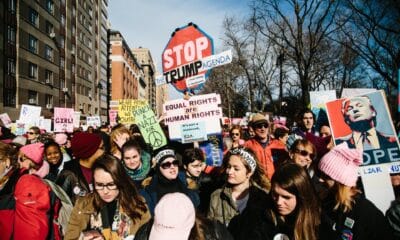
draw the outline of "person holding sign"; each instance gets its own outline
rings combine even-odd
[[[398,148],[397,142],[395,136],[392,137],[386,136],[376,130],[377,122],[377,113],[369,98],[366,96],[362,96],[345,99],[342,103],[342,111],[345,123],[352,129],[352,134],[336,139],[336,144],[346,142],[350,148],[355,148],[363,150],[367,150],[383,148],[391,148],[393,147]]]
[[[359,239],[378,240],[382,239],[389,240],[394,239],[391,230],[387,221],[382,213],[374,204],[362,196],[361,191],[356,188],[356,184],[358,176],[358,168],[362,161],[362,151],[359,149],[350,149],[345,142],[336,146],[329,152],[323,156],[319,164],[321,182],[322,181],[331,192],[323,200],[323,209],[328,219],[329,226],[322,230],[320,238],[325,240],[354,239]]]
[[[271,192],[266,202],[268,206],[260,210],[251,205],[243,214],[232,219],[228,229],[232,234],[236,240],[245,240],[249,239],[256,240],[310,240],[325,239],[318,236],[321,223],[320,219],[321,213],[321,209],[318,198],[307,173],[303,167],[293,163],[286,163],[276,170],[271,181]]]

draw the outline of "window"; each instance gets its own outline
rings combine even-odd
[[[37,38],[32,35],[29,34],[29,50],[33,53],[37,53],[37,48],[38,50],[37,44],[38,46],[38,42]]]
[[[75,25],[72,25],[72,35],[75,35],[76,33],[76,29]]]
[[[15,66],[15,60],[11,58],[8,58],[7,61],[7,74],[10,75],[14,76],[15,74],[16,67]]]
[[[61,90],[62,88],[66,88],[66,86],[65,79],[60,79],[60,86]]]
[[[38,92],[29,90],[28,93],[28,103],[31,104],[37,104],[37,93]]]
[[[46,9],[49,13],[53,14],[54,12],[54,4],[52,0],[47,0],[46,3]]]
[[[45,58],[51,61],[53,60],[53,50],[50,46],[46,45],[45,46]]]
[[[74,75],[75,73],[75,65],[76,64],[72,63],[71,67],[71,71]]]
[[[60,57],[60,67],[63,68],[65,67],[65,59],[62,57]]]
[[[38,69],[36,64],[29,62],[29,73],[28,73],[30,78],[32,78],[36,79],[37,77],[37,73]]]
[[[76,15],[76,9],[74,5],[72,8],[72,16],[75,17]]]
[[[54,33],[54,29],[53,24],[48,21],[46,21],[46,32],[49,36],[51,33]]]
[[[53,105],[53,96],[48,94],[47,95],[46,93],[45,98],[46,107],[49,107],[52,108],[48,105]]]
[[[53,84],[53,72],[49,70],[46,69],[45,72],[45,83],[48,84]]]
[[[12,43],[15,44],[16,40],[16,35],[15,28],[9,25],[7,27],[7,35],[8,43]]]
[[[64,14],[61,14],[61,18],[60,22],[61,20],[61,24],[64,28],[65,24],[65,18]]]
[[[31,8],[29,8],[29,21],[33,26],[38,27],[39,23],[39,16],[37,11]]]
[[[16,0],[8,0],[8,11],[12,13],[15,13],[16,7]]]
[[[64,36],[61,36],[60,39],[60,48],[65,48],[65,40]]]

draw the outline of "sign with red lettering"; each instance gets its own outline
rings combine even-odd
[[[214,51],[213,42],[212,38],[193,23],[189,23],[187,26],[177,29],[172,35],[162,54],[162,65],[164,78],[167,83],[172,83],[175,88],[180,92],[184,92],[189,90],[200,89],[204,82],[188,86],[186,83],[186,79],[198,75],[205,74],[206,79],[210,72],[210,69],[204,71],[201,59],[212,55]]]

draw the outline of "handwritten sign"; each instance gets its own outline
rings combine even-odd
[[[41,107],[22,104],[21,107],[20,115],[19,120],[20,123],[25,123],[26,125],[37,126],[38,126],[38,122],[40,117],[41,111]]]
[[[135,120],[133,113],[135,110],[148,104],[146,100],[127,99],[123,99],[118,101],[118,111],[119,123],[126,124],[132,124],[136,123]]]
[[[113,126],[117,125],[117,120],[118,110],[116,110],[110,109],[109,112],[110,125]]]
[[[73,119],[74,121],[74,109],[70,108],[63,108],[55,107],[54,110],[54,131],[57,132],[73,132],[74,124]]]
[[[181,138],[182,143],[188,143],[198,141],[203,141],[207,140],[207,135],[205,122],[193,122],[195,123],[182,124],[181,127],[181,132],[182,140]]]
[[[4,113],[0,114],[0,119],[5,127],[9,128],[12,122],[8,114],[7,113]]]
[[[87,116],[86,118],[86,122],[87,126],[91,126],[95,128],[95,129],[101,126],[101,120],[100,116],[96,115],[98,116]]]
[[[157,149],[167,144],[167,140],[156,118],[154,113],[147,103],[134,109],[132,113],[146,143],[150,144],[154,148],[152,149]]]
[[[199,145],[200,149],[204,152],[204,154],[206,157],[206,164],[212,166],[220,166],[222,165],[223,157],[223,150],[222,152],[223,146],[223,142],[222,135],[214,135],[208,137],[208,141],[201,142]]]

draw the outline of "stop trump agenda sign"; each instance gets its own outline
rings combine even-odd
[[[162,54],[162,62],[163,74],[166,82],[172,84],[178,91],[183,92],[190,90],[200,89],[202,87],[203,83],[187,85],[186,80],[199,75],[204,75],[205,79],[208,76],[211,70],[202,70],[202,59],[213,55],[214,52],[213,39],[209,36],[196,25],[190,22],[187,26],[177,29],[172,35]]]

